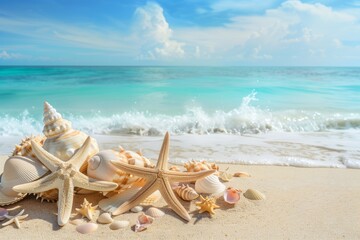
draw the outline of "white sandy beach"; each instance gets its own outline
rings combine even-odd
[[[134,213],[127,213],[114,218],[120,220],[130,220],[130,227],[115,231],[110,230],[108,225],[100,225],[97,231],[88,235],[82,235],[75,231],[75,225],[69,224],[62,228],[57,225],[55,214],[57,210],[55,203],[42,203],[31,196],[22,201],[7,207],[13,208],[18,206],[25,209],[29,216],[22,224],[23,229],[17,229],[14,225],[1,228],[1,239],[135,239],[360,239],[360,207],[358,199],[360,198],[360,175],[356,169],[306,168],[271,166],[259,166],[220,164],[220,170],[229,167],[229,172],[246,171],[253,175],[249,178],[233,178],[226,185],[242,189],[255,188],[266,194],[267,199],[263,201],[250,201],[243,197],[234,207],[227,204],[220,198],[217,202],[221,208],[216,210],[216,215],[211,219],[207,213],[198,214],[194,201],[190,204],[183,202],[192,217],[189,223],[182,221],[171,209],[167,208],[164,201],[160,201],[156,205],[166,212],[165,218],[157,219],[145,232],[135,233],[132,227],[138,214]],[[97,204],[102,195],[96,193],[89,195],[76,195],[73,208],[79,207],[85,197],[92,203]],[[1,160],[2,164],[7,157],[3,156]],[[12,212],[17,213],[19,209]]]

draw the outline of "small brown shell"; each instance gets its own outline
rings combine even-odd
[[[237,172],[232,175],[235,177],[251,177],[251,175],[249,173],[245,172]]]
[[[180,198],[186,201],[190,201],[195,199],[199,197],[199,194],[192,188],[188,186],[190,185],[186,185],[182,184],[184,185],[178,186],[179,187],[175,188],[175,192],[177,193]]]
[[[257,190],[253,189],[249,189],[243,194],[247,199],[254,200],[262,200],[266,199],[265,195]]]

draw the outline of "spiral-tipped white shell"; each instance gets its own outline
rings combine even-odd
[[[188,186],[190,185],[186,185],[182,184],[184,185],[179,186],[173,190],[177,193],[180,198],[186,201],[190,201],[195,199],[199,197],[199,194],[192,188]]]
[[[214,195],[222,193],[225,190],[226,186],[220,182],[218,177],[214,175],[210,175],[206,177],[198,180],[195,183],[195,191],[199,193],[214,194],[216,194]]]
[[[82,132],[72,129],[71,124],[68,120],[63,119],[61,115],[49,103],[45,102],[44,105],[44,127],[43,132],[47,138],[44,144],[43,148],[50,153],[55,156],[64,161],[69,160],[76,151],[78,149],[82,146],[86,139],[87,139],[88,135]],[[97,143],[95,139],[92,139],[91,150],[89,153],[89,158],[95,154],[99,151]]]
[[[262,200],[266,199],[265,195],[257,190],[253,189],[249,189],[243,194],[247,199],[254,200]]]
[[[27,195],[25,194],[20,194],[12,190],[13,187],[17,185],[31,182],[39,178],[49,171],[49,170],[38,161],[38,160],[20,156],[10,156],[6,161],[4,167],[4,171],[1,178],[0,189],[0,204],[1,206],[10,204],[18,201]]]

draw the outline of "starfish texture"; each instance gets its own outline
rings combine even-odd
[[[45,150],[37,143],[34,141],[31,142],[33,150],[37,157],[51,172],[51,173],[35,181],[28,183],[15,186],[13,190],[23,193],[37,193],[47,191],[54,188],[58,189],[58,224],[61,226],[65,225],[68,221],[70,217],[73,203],[74,187],[78,187],[90,190],[99,191],[109,191],[113,190],[117,187],[116,183],[92,180],[88,177],[80,172],[79,169],[87,158],[91,145],[91,138],[88,137],[81,148],[66,162],[62,161]]]
[[[200,195],[200,202],[196,202],[196,206],[200,207],[199,208],[199,213],[201,213],[205,212],[205,211],[210,213],[210,215],[214,215],[215,214],[214,210],[215,208],[219,208],[219,206],[215,204],[215,200],[214,198],[210,198],[208,197],[204,198],[204,197]]]
[[[28,218],[28,214],[22,215],[23,214],[25,210],[24,209],[16,215],[15,216],[5,215],[5,218],[9,219],[8,221],[2,224],[2,226],[6,226],[11,224],[14,223],[15,223],[18,228],[21,228],[20,221],[26,218],[27,216]]]
[[[81,203],[81,208],[76,208],[75,210],[84,217],[89,218],[87,219],[92,220],[95,211],[98,206],[92,206],[92,203],[89,203],[85,197],[82,205]]]
[[[187,221],[191,219],[188,213],[178,200],[173,191],[170,182],[186,182],[195,181],[198,179],[203,178],[214,173],[216,170],[209,170],[198,172],[182,172],[172,171],[167,168],[169,152],[169,133],[167,132],[165,136],[159,156],[157,164],[155,168],[145,168],[127,164],[117,161],[112,161],[113,164],[121,170],[134,175],[147,179],[146,184],[132,198],[121,205],[111,214],[117,215],[125,212],[136,206],[152,193],[158,189],[169,206],[181,217]]]

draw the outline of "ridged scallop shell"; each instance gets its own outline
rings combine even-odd
[[[36,155],[35,154],[32,150],[31,141],[34,141],[38,143],[42,146],[43,145],[46,138],[43,136],[37,135],[39,136],[35,136],[25,137],[20,144],[16,145],[15,144],[15,148],[13,151],[12,156],[21,156],[28,157],[32,158],[37,159]]]
[[[62,118],[61,114],[56,111],[49,103],[45,102],[44,105],[44,127],[43,132],[47,139],[45,140],[43,148],[50,153],[55,156],[64,161],[69,160],[74,153],[82,146],[88,136],[88,135],[82,132],[72,129],[71,122]],[[89,153],[89,158],[98,152],[99,150],[96,140],[92,139],[91,149]]]
[[[187,172],[197,172],[205,170],[217,170],[220,168],[214,163],[209,163],[204,160],[200,162],[196,161],[197,160],[193,160],[186,163],[184,165],[185,169],[186,167]]]
[[[195,183],[195,191],[199,193],[213,194],[215,195],[220,194],[225,190],[226,186],[220,182],[218,177],[214,175],[210,175],[206,177],[198,180]]]
[[[5,162],[4,167],[4,171],[1,177],[0,190],[0,206],[11,204],[20,200],[24,198],[27,194],[20,194],[12,190],[13,187],[17,185],[31,182],[39,178],[48,172],[48,169],[40,163],[40,161],[26,157],[20,156],[10,156]]]
[[[86,234],[96,231],[98,229],[98,225],[95,223],[87,223],[79,225],[76,228],[76,229],[79,233]]]
[[[251,175],[249,173],[245,172],[237,172],[232,175],[235,177],[251,177]]]
[[[226,189],[224,193],[224,201],[230,204],[234,204],[238,202],[240,200],[240,196],[242,191],[241,190],[230,187]]]
[[[141,205],[152,205],[158,201],[162,198],[162,196],[159,190],[158,190],[154,192],[141,202]]]
[[[139,212],[143,211],[143,207],[141,206],[136,206],[132,208],[131,209],[130,211],[135,213],[139,213]]]
[[[190,185],[186,185],[182,184],[184,185],[179,186],[173,190],[177,193],[180,198],[186,201],[191,201],[199,197],[199,194],[192,188],[188,186]]]
[[[112,230],[116,230],[127,227],[128,225],[129,227],[129,221],[124,221],[124,220],[122,221],[115,221],[110,225],[110,229]]]
[[[145,213],[145,214],[154,218],[159,218],[164,216],[166,214],[163,211],[159,209],[154,207],[150,207]]]
[[[247,199],[254,200],[262,200],[266,199],[265,195],[258,191],[258,190],[253,189],[249,189],[243,194]]]
[[[110,214],[106,212],[107,213],[104,213],[100,214],[97,220],[97,222],[104,224],[108,224],[113,222],[113,220]]]

